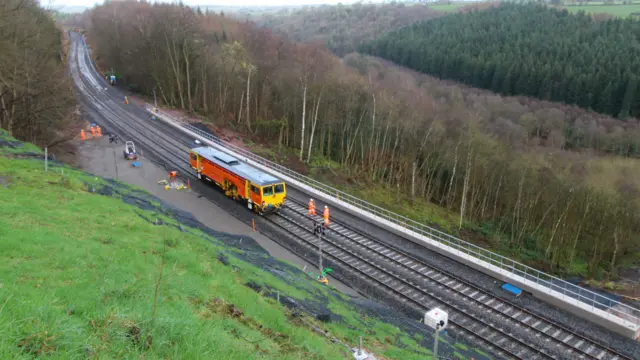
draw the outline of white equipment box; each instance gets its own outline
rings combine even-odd
[[[426,313],[425,312],[424,323],[434,329],[436,329],[437,324],[439,330],[445,330],[448,324],[448,313],[438,308],[434,308]]]

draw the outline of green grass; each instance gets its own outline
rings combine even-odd
[[[52,359],[108,358],[187,359],[299,359],[303,358],[340,359],[349,357],[344,348],[311,330],[307,324],[314,324],[353,346],[362,335],[367,348],[390,359],[422,359],[429,352],[396,327],[376,319],[365,317],[341,295],[298,274],[291,273],[292,281],[286,281],[236,257],[242,250],[228,248],[196,229],[154,225],[142,218],[163,220],[167,225],[177,225],[175,220],[154,210],[146,210],[126,204],[116,197],[103,196],[88,190],[108,184],[107,180],[70,168],[51,167],[46,173],[40,160],[16,158],[0,147],[0,289],[0,358],[28,359],[41,354]],[[342,321],[322,324],[307,315],[300,321],[290,318],[290,312],[274,300],[245,286],[248,281],[254,281],[301,301],[327,298],[329,310],[342,317]],[[159,284],[156,311],[153,317],[155,287],[162,268],[162,279]],[[216,258],[224,252],[231,264],[225,266]],[[234,307],[243,312],[239,317],[231,312]],[[132,194],[140,189],[123,186]]]
[[[0,333],[5,334],[0,341],[0,358],[11,358],[22,349],[24,358],[38,350],[50,353],[53,358],[80,358],[92,353],[108,357],[136,356],[145,352],[152,357],[209,358],[213,356],[231,359],[257,358],[261,352],[283,359],[296,359],[313,353],[329,359],[342,357],[342,350],[306,329],[291,326],[282,308],[243,285],[247,277],[259,277],[266,281],[274,280],[243,263],[245,274],[236,273],[215,259],[220,247],[212,246],[196,234],[184,234],[176,229],[153,226],[136,215],[135,209],[117,200],[84,192],[79,181],[65,182],[63,177],[53,173],[43,175],[36,161],[18,161],[22,166],[16,167],[14,162],[2,157],[0,161],[0,173],[15,180],[8,190],[0,190],[1,210],[0,278],[4,279],[0,288],[0,299],[4,299],[0,319]],[[151,321],[155,283],[160,269],[164,230],[174,246],[168,249],[155,320]],[[152,347],[146,350],[126,335],[134,327],[151,336]],[[228,316],[225,304],[233,304],[244,312],[244,321]],[[225,300],[219,304],[211,301],[215,297]],[[259,351],[253,342],[259,339]],[[291,291],[281,284],[283,291]]]
[[[586,5],[566,6],[567,10],[572,13],[576,13],[582,11],[593,14],[602,13],[613,15],[617,17],[629,17],[631,13],[640,12],[640,4],[633,4],[625,5],[621,4],[619,5]]]
[[[429,8],[431,8],[438,11],[445,12],[453,12],[462,7],[469,5],[474,3],[452,3],[450,4],[437,4],[429,5]]]

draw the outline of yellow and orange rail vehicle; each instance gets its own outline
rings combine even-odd
[[[196,172],[198,178],[204,181],[213,182],[224,191],[227,196],[246,203],[248,208],[260,214],[270,213],[279,210],[286,198],[286,185],[284,181],[240,161],[234,157],[210,147],[197,147],[190,150],[190,165]]]

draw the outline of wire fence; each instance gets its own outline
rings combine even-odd
[[[245,161],[261,166],[282,177],[286,177],[327,197],[367,213],[376,220],[390,223],[407,234],[419,239],[423,238],[447,246],[454,253],[487,264],[497,268],[500,273],[511,276],[540,290],[559,295],[566,301],[573,300],[589,307],[593,310],[597,309],[605,311],[635,325],[640,325],[640,309],[630,306],[612,298],[571,283],[465,241],[356,197],[333,187],[298,173],[286,167],[257,155],[245,149],[225,141],[182,120],[177,119],[157,108],[155,114],[188,130],[218,146],[224,151],[239,157],[244,157]],[[147,103],[147,110],[153,112],[153,105]]]

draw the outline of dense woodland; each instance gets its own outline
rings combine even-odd
[[[68,132],[70,123],[75,119],[73,113],[75,102],[73,92],[69,79],[66,75],[61,31],[56,27],[51,14],[41,8],[36,0],[5,0],[0,3],[0,126],[13,136],[43,146],[51,146],[69,139],[74,135]]]
[[[639,45],[640,21],[629,19],[613,19],[598,21],[582,13],[572,16],[565,10],[559,10],[536,4],[521,5],[510,3],[503,3],[488,10],[457,14],[415,24],[393,32],[360,47],[361,51],[388,59],[416,70],[446,79],[452,79],[476,87],[488,89],[506,95],[524,95],[576,105],[624,119],[629,116],[640,116],[640,84],[638,80],[640,65],[640,49]],[[629,149],[635,155],[640,154],[640,148]]]
[[[628,168],[623,174],[615,161],[634,161],[630,159],[599,157],[594,148],[623,146],[639,137],[636,120],[624,122],[569,106],[523,98],[504,97],[482,90],[466,88],[400,69],[373,58],[350,54],[342,61],[323,47],[292,43],[254,25],[176,5],[129,2],[111,2],[94,9],[87,20],[88,39],[100,67],[115,70],[121,77],[121,82],[148,95],[155,86],[162,106],[176,107],[206,117],[223,126],[231,126],[251,138],[271,144],[274,148],[295,149],[295,156],[303,163],[329,158],[363,186],[374,186],[379,192],[404,193],[409,200],[426,199],[460,216],[454,227],[486,234],[494,246],[527,259],[537,267],[562,271],[575,267],[599,276],[604,271],[613,273],[622,260],[637,252],[640,223],[637,200],[640,188]],[[579,132],[573,151],[565,150],[567,133]]]
[[[435,11],[424,5],[408,5],[396,2],[387,4],[362,4],[344,5],[340,4],[336,6],[326,5],[299,9],[283,10],[277,14],[269,13],[253,19],[257,24],[270,28],[279,33],[287,34],[292,40],[304,42],[318,42],[324,44],[336,54],[342,56],[355,50],[358,44],[378,38],[390,30],[406,26],[421,20],[431,19],[445,14],[443,12]]]

